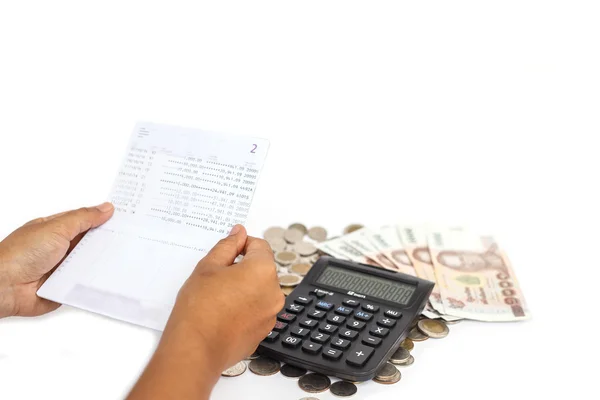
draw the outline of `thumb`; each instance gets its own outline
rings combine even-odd
[[[241,225],[235,225],[228,236],[220,240],[197,265],[201,268],[208,267],[219,267],[232,265],[236,257],[241,253],[245,246],[247,238],[247,233],[245,228]]]
[[[86,207],[64,213],[53,218],[46,222],[53,227],[55,231],[69,241],[73,240],[76,236],[92,228],[98,227],[110,219],[114,212],[114,206],[110,203],[106,202],[95,207]]]

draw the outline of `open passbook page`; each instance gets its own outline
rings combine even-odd
[[[162,331],[172,309],[178,290],[205,253],[236,224],[245,222],[270,142],[264,139],[215,133],[150,123],[138,123],[135,128],[109,198],[115,207],[115,214],[106,224],[89,232],[38,291],[40,297]]]

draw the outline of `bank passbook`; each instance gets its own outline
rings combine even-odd
[[[411,323],[422,311],[434,286],[432,282],[409,275],[372,266],[328,257],[321,257],[298,286],[289,294],[273,328],[260,345],[258,352],[281,361],[313,371],[351,381],[371,380],[397,349],[408,333]]]
[[[151,123],[138,123],[134,129],[108,199],[115,205],[115,213],[107,223],[89,231],[75,248],[37,292],[40,297],[158,330],[163,329],[172,309],[178,291],[197,263],[218,240],[227,235],[234,225],[245,223],[269,145],[265,139],[216,133]]]

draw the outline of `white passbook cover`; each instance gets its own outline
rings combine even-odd
[[[233,225],[245,222],[269,145],[266,139],[214,133],[192,129],[140,122],[134,129],[123,161],[109,197],[115,208],[114,216],[105,224],[89,232],[37,292],[40,297],[158,330],[163,329],[173,306],[178,291],[197,263],[218,240],[227,235]]]

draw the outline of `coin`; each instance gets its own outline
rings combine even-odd
[[[274,252],[280,252],[285,250],[286,248],[287,242],[282,238],[274,238],[268,242]]]
[[[407,361],[401,364],[397,364],[400,366],[409,366],[413,364],[414,362],[414,358],[411,354],[410,357],[406,360]]]
[[[298,242],[302,240],[304,236],[304,234],[300,231],[296,229],[287,229],[284,233],[284,239],[289,243],[293,244]]]
[[[331,384],[330,389],[331,393],[337,396],[345,397],[354,395],[357,391],[357,387],[353,383],[345,381],[339,381]]]
[[[322,255],[318,254],[318,253],[313,255],[308,258],[309,262],[313,263],[313,264],[318,261],[318,260],[321,256]]]
[[[314,397],[304,397],[299,400],[319,400],[318,398]]]
[[[394,365],[388,362],[387,362],[378,370],[376,374],[375,379],[382,381],[386,381],[391,380],[398,370],[397,369]]]
[[[293,292],[294,288],[295,287],[282,287],[281,289],[284,295],[287,296]]]
[[[301,232],[302,232],[303,235],[306,235],[308,230],[307,229],[305,225],[300,223],[294,223],[290,225],[289,224],[288,229],[295,229]]]
[[[347,226],[346,226],[343,231],[344,234],[348,234],[360,229],[364,227],[362,224],[351,224]]]
[[[447,321],[449,320],[444,320],[444,323],[447,325],[451,325],[460,323],[460,322],[464,320],[460,319],[456,319],[458,320]]]
[[[411,339],[407,338],[405,339],[404,339],[400,346],[404,348],[409,351],[413,350],[414,346],[414,342]]]
[[[392,377],[387,380],[383,380],[379,379],[376,377],[372,380],[375,382],[383,384],[394,384],[400,381],[401,377],[401,374],[399,370],[396,370],[396,372]]]
[[[300,242],[295,243],[293,247],[295,252],[299,254],[300,256],[307,257],[312,255],[316,253],[317,252],[317,248],[311,243],[306,242],[302,241],[298,241]]]
[[[248,366],[250,370],[254,373],[258,375],[265,376],[272,375],[276,373],[280,370],[280,363],[277,361],[270,358],[264,357],[260,357],[251,361]]]
[[[308,230],[308,236],[312,239],[316,241],[321,242],[327,239],[327,231],[322,227],[316,226],[318,227],[313,227]]]
[[[263,233],[263,237],[268,241],[271,241],[277,238],[283,239],[285,229],[284,229],[280,227],[270,227]]]
[[[246,363],[243,361],[238,362],[238,363],[222,372],[221,375],[224,376],[229,377],[233,377],[238,376],[244,373],[247,369]]]
[[[447,336],[449,332],[449,328],[447,326],[443,321],[439,320],[424,319],[418,322],[417,327],[420,331],[426,335],[431,338],[443,338]]]
[[[310,373],[301,377],[298,382],[299,387],[306,392],[311,393],[317,393],[322,392],[326,390],[330,387],[331,383],[330,379],[326,376],[321,374],[315,373]]]
[[[295,378],[300,377],[306,374],[307,370],[303,368],[298,367],[288,364],[284,364],[281,368],[280,373],[285,376]]]
[[[256,351],[255,350],[252,354],[247,357],[246,356],[246,360],[252,360],[256,359],[261,355]]]
[[[302,277],[298,275],[294,274],[282,274],[284,275],[279,275],[279,282],[280,286],[289,287],[294,287],[298,285],[302,280]]]
[[[393,355],[391,356],[389,361],[393,364],[402,364],[406,362],[409,358],[411,354],[410,353],[409,351],[402,347],[399,347]]]
[[[412,340],[413,342],[417,341],[423,341],[428,339],[428,336],[425,335],[420,332],[416,326],[409,331],[408,338]]]
[[[298,274],[302,276],[306,275],[312,266],[311,264],[307,263],[298,263],[291,266],[291,272]]]
[[[274,257],[276,262],[284,266],[292,264],[298,261],[299,259],[299,255],[291,251],[280,251],[275,253]]]

